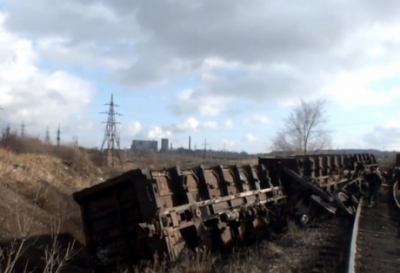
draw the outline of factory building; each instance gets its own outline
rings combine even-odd
[[[169,147],[169,139],[167,138],[162,138],[161,141],[161,151],[164,152],[168,151]]]
[[[131,146],[131,152],[135,153],[148,152],[157,152],[158,150],[158,141],[154,140],[133,140]]]

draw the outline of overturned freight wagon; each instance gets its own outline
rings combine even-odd
[[[279,166],[282,183],[285,193],[288,197],[287,205],[291,208],[292,214],[296,219],[305,224],[319,212],[315,207],[324,209],[334,214],[339,211],[349,214],[354,215],[359,198],[368,191],[368,185],[364,178],[364,174],[377,167],[377,163],[373,154],[354,154],[336,155],[319,154],[315,155],[300,155],[291,157],[279,158],[259,158],[259,163],[265,166],[272,165]],[[279,160],[279,164],[275,163]]]
[[[160,171],[136,169],[74,194],[74,199],[80,204],[87,247],[97,265],[113,265],[120,262],[134,263],[142,259],[150,259],[156,254],[162,257],[166,256],[171,261],[175,261],[185,248],[198,252],[204,250],[223,249],[236,241],[253,235],[253,230],[268,224],[274,218],[270,214],[273,208],[285,202],[286,197],[278,181],[270,180],[263,169],[256,166],[240,166],[219,166],[208,168],[201,166],[188,170],[173,168]]]
[[[137,169],[129,171],[92,187],[74,193],[74,199],[80,205],[87,248],[96,267],[106,268],[121,263],[133,264],[144,259],[151,259],[156,255],[175,262],[187,249],[192,253],[225,249],[238,242],[251,242],[255,235],[267,234],[290,213],[301,216],[303,220],[311,214],[304,210],[305,204],[311,200],[326,207],[343,197],[335,189],[341,189],[341,193],[345,192],[346,185],[359,180],[360,172],[376,163],[372,155],[318,156],[310,156],[277,157],[259,158],[258,165],[199,167],[183,170],[177,167],[160,170]]]

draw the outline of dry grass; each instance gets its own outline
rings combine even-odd
[[[174,166],[179,166],[184,169],[189,168],[200,165],[209,166],[239,164],[237,165],[252,164],[257,164],[257,158],[239,160],[219,159],[205,158],[189,156],[185,155],[173,154],[151,154],[153,155],[139,156],[135,156],[128,159],[125,168],[149,168],[153,169],[168,168]]]
[[[37,236],[32,236],[32,231],[36,218],[35,211],[29,211],[21,207],[15,206],[16,216],[14,220],[17,228],[14,234],[19,236],[0,245],[0,273],[11,273],[18,272],[25,273],[30,272],[57,273],[66,272],[62,270],[70,267],[69,262],[82,252],[82,247],[73,239],[63,242],[60,235],[61,227],[61,219],[50,218],[51,226],[49,235]]]
[[[31,234],[36,235],[50,232],[52,225],[49,219],[55,217],[64,220],[61,230],[70,234],[82,240],[83,236],[81,229],[79,206],[72,199],[73,192],[102,181],[105,175],[91,160],[90,155],[83,151],[74,147],[65,146],[57,147],[48,145],[34,138],[21,138],[11,134],[9,137],[1,139],[0,144],[0,191],[3,199],[0,205],[0,240],[19,236],[15,233],[16,227],[12,221],[16,216],[14,212],[14,206],[22,207],[27,210],[27,214],[31,215],[35,212],[35,221],[32,226]]]
[[[68,166],[63,164],[62,160],[56,157],[38,154],[16,154],[7,150],[0,149],[0,170],[3,179],[17,181],[25,183],[25,185],[30,186],[38,184],[38,181],[50,181],[52,185],[59,187],[63,183],[68,185],[72,188],[76,188],[84,186],[85,182],[82,177],[75,175],[71,172],[68,172]]]

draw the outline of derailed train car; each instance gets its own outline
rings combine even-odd
[[[74,194],[74,199],[80,206],[87,249],[91,256],[95,268],[105,272],[119,263],[134,264],[141,260],[150,259],[155,257],[166,258],[169,262],[177,261],[182,254],[188,251],[193,254],[226,249],[238,243],[251,242],[255,236],[271,234],[276,226],[282,225],[288,216],[292,216],[304,224],[314,216],[311,204],[334,213],[339,209],[351,214],[363,185],[361,173],[377,163],[372,155],[359,154],[355,155],[324,155],[259,158],[258,165],[239,165],[206,167],[200,166],[190,169],[182,170],[178,167],[161,170],[136,169]]]
[[[348,154],[346,155],[326,155],[296,156],[294,160],[283,159],[279,165],[282,171],[281,175],[285,192],[288,197],[288,204],[293,212],[293,216],[302,223],[305,224],[320,211],[313,208],[322,208],[334,214],[340,211],[351,215],[355,214],[356,206],[360,197],[367,192],[368,186],[364,179],[364,174],[372,168],[377,168],[377,163],[373,154]],[[260,159],[260,163],[267,164],[262,162],[269,159]]]
[[[391,178],[389,175],[388,179],[392,184],[392,193],[394,202],[397,207],[400,208],[400,162],[400,153],[397,153],[395,159],[395,163],[392,170],[392,173]]]

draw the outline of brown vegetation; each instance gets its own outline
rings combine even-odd
[[[39,272],[59,272],[71,258],[75,256],[82,247],[79,242],[83,241],[81,229],[79,208],[72,200],[72,192],[98,182],[102,181],[102,173],[85,152],[74,147],[64,146],[57,147],[46,144],[35,138],[22,138],[16,135],[10,135],[0,140],[0,191],[2,199],[0,203],[0,272],[30,272],[36,267]]]

